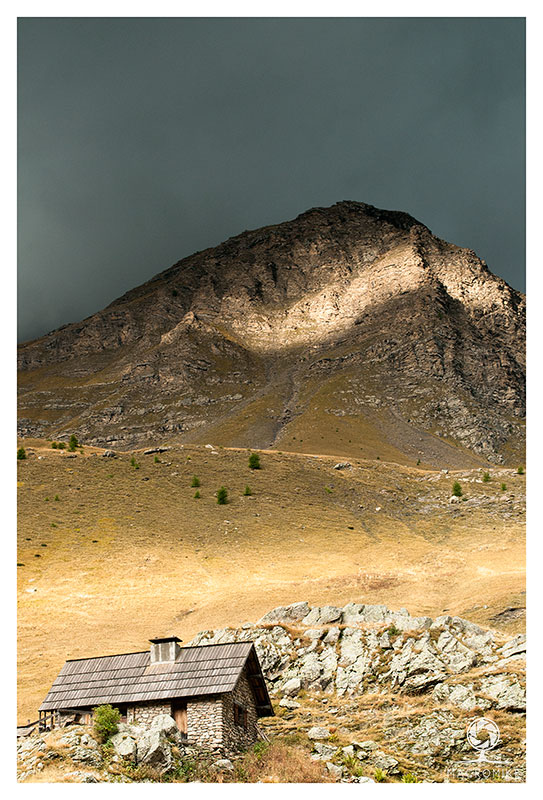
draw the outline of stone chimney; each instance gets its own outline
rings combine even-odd
[[[151,664],[160,663],[173,663],[176,659],[180,651],[179,644],[182,640],[175,636],[167,637],[155,638],[150,640],[151,646],[150,650]]]

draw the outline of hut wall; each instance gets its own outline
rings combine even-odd
[[[223,752],[223,696],[213,697],[191,697],[187,703],[187,737],[189,741],[205,750]]]
[[[127,723],[133,723],[150,724],[155,716],[162,714],[171,714],[171,701],[156,701],[152,702],[144,703],[127,707]]]
[[[240,677],[233,692],[223,695],[223,744],[225,751],[234,752],[245,749],[258,740],[258,733],[257,724],[258,718],[256,710],[253,692],[244,671]],[[242,724],[236,720],[234,709],[234,703],[246,711]]]

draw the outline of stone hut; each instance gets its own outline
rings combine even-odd
[[[65,663],[39,710],[39,725],[42,730],[75,722],[91,724],[94,707],[107,703],[119,709],[122,721],[129,723],[148,723],[157,714],[169,714],[174,718],[181,734],[190,743],[207,751],[227,753],[246,748],[260,738],[257,722],[260,717],[274,715],[265,682],[253,642],[247,642],[181,647],[177,637],[151,639],[151,648],[143,652],[70,660]]]

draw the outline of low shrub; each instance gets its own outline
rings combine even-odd
[[[114,708],[109,704],[104,704],[93,709],[93,726],[94,732],[99,742],[104,743],[108,741],[117,732],[120,719],[120,713],[118,709]]]
[[[490,474],[487,472],[485,472],[482,479],[485,483],[490,481]]]
[[[27,458],[25,449],[26,448],[22,447],[17,450],[17,459],[20,460],[24,460]]]
[[[517,469],[517,474],[522,475],[524,474],[524,468],[521,466],[520,465]]]

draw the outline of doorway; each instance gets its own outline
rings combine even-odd
[[[172,700],[171,709],[171,714],[176,723],[178,730],[185,739],[187,736],[187,704],[186,700],[176,699]]]

